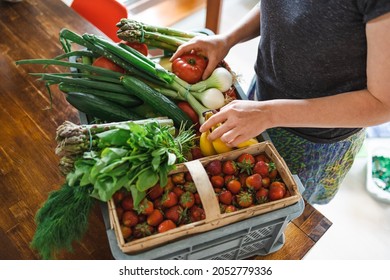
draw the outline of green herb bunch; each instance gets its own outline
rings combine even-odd
[[[136,209],[140,202],[146,195],[147,190],[159,182],[162,187],[167,184],[168,173],[174,169],[176,164],[185,161],[185,157],[194,145],[195,134],[192,129],[186,130],[181,128],[175,138],[172,134],[172,127],[161,126],[156,122],[152,122],[142,125],[132,122],[127,125],[96,134],[97,140],[97,149],[85,152],[74,164],[74,170],[67,175],[67,183],[71,186],[93,186],[92,196],[102,201],[108,201],[114,193],[123,187],[131,191],[134,201],[134,205]]]

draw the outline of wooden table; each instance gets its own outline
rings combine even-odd
[[[35,58],[51,58],[62,53],[58,38],[60,29],[65,27],[80,34],[84,32],[103,35],[60,0],[25,0],[18,3],[0,2],[0,67],[1,71],[0,94],[0,131],[0,259],[39,259],[37,253],[29,248],[29,244],[35,232],[34,214],[45,201],[49,192],[58,188],[64,181],[57,166],[59,158],[54,154],[55,144],[54,139],[56,128],[66,120],[79,123],[78,112],[67,103],[61,92],[53,88],[53,108],[49,110],[50,100],[44,85],[27,73],[40,71],[41,67],[29,65],[16,66],[15,61],[20,59]],[[291,222],[286,230],[286,242],[282,249],[261,259],[301,259],[310,250],[332,224],[325,217],[307,203],[303,215]],[[59,259],[113,259],[111,253],[100,208],[96,207],[91,215],[89,228],[84,237],[79,243],[74,242],[74,252],[60,254]],[[51,67],[51,71],[59,71],[56,67]]]

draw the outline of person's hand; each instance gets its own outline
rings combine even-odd
[[[208,64],[203,74],[202,79],[204,80],[208,78],[216,67],[225,57],[229,53],[229,48],[226,38],[222,35],[212,35],[210,36],[198,36],[193,38],[189,41],[179,46],[177,50],[173,55],[169,61],[172,61],[184,54],[193,51],[208,58]]]
[[[229,146],[235,146],[249,139],[257,136],[271,126],[270,113],[267,108],[267,106],[263,106],[262,101],[235,100],[226,105],[217,113],[211,116],[200,128],[200,132],[207,131],[219,123],[222,124],[209,135],[208,139],[212,141],[219,138]]]

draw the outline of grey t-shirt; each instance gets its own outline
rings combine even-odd
[[[366,88],[366,67],[367,49],[365,29],[366,22],[390,11],[390,0],[262,0],[260,5],[261,13],[261,35],[255,69],[258,79],[259,100],[280,99],[303,99],[333,95]],[[359,128],[286,128],[311,141],[329,143],[344,139],[361,129]]]

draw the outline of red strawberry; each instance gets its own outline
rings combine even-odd
[[[158,232],[160,233],[165,232],[169,230],[173,229],[177,227],[175,223],[171,220],[167,220],[169,219],[165,220],[159,224],[158,228]]]
[[[236,179],[233,179],[231,180],[227,183],[226,188],[230,191],[231,191],[232,194],[236,194],[240,192],[242,188],[241,182]]]
[[[120,227],[122,234],[123,238],[126,239],[130,237],[132,233],[132,229],[130,227],[123,225],[120,226]]]
[[[240,207],[245,208],[249,207],[253,205],[253,199],[252,195],[249,192],[243,191],[236,196],[237,202],[237,203]]]
[[[205,219],[205,213],[203,209],[198,206],[194,205],[189,210],[190,218],[191,222],[194,222],[199,221]]]
[[[154,201],[155,200],[163,194],[164,190],[160,185],[158,182],[156,185],[151,188],[148,192],[148,195],[150,199]]]
[[[216,188],[221,188],[223,187],[225,182],[223,177],[219,175],[213,175],[215,176],[211,176],[210,181],[213,187]]]
[[[133,210],[134,206],[133,198],[129,195],[125,197],[124,197],[121,203],[122,208],[125,210]]]
[[[180,196],[179,201],[180,205],[185,208],[189,208],[193,206],[195,203],[195,198],[193,193],[189,191],[186,191]]]
[[[116,192],[115,192],[113,196],[113,198],[115,205],[117,205],[121,203],[125,196],[125,192],[121,190],[120,190]]]
[[[171,175],[172,181],[175,185],[182,184],[183,184],[187,181],[185,181],[185,176],[184,172],[178,172],[180,173],[176,173]]]
[[[146,220],[149,225],[153,226],[157,226],[162,222],[164,218],[162,212],[160,210],[156,209],[154,209],[152,213],[147,216],[147,220]]]
[[[260,154],[255,156],[255,160],[256,162],[261,161],[263,161],[267,163],[270,161],[267,155],[263,153]]]
[[[277,177],[278,173],[276,166],[274,162],[270,162],[269,165],[269,176],[271,179],[275,179]]]
[[[248,153],[243,153],[237,158],[236,163],[240,170],[240,173],[245,173],[249,175],[252,174],[252,169],[255,163],[255,157]]]
[[[222,204],[228,205],[232,203],[232,199],[233,197],[232,193],[228,190],[223,190],[219,193],[218,198],[219,202],[224,203]]]
[[[267,188],[269,188],[271,181],[269,177],[263,177],[262,180],[262,187]]]
[[[246,184],[247,188],[252,189],[250,190],[258,190],[261,186],[262,188],[262,178],[260,174],[256,173],[251,175],[246,178]]]
[[[238,177],[239,177],[239,180],[242,186],[242,187],[246,187],[246,180],[249,175],[246,173],[240,173]]]
[[[129,227],[135,226],[139,221],[138,216],[136,212],[132,210],[126,210],[128,211],[124,211],[122,215],[122,224]]]
[[[187,220],[187,211],[183,209],[180,205],[175,205],[165,210],[164,214],[167,220],[168,219],[169,219],[176,223],[178,225]]]
[[[209,175],[213,176],[216,175],[220,175],[222,172],[222,164],[220,160],[213,160],[207,164],[206,167],[206,171]]]
[[[253,173],[257,173],[261,175],[263,177],[269,177],[269,167],[268,163],[267,163],[263,161],[258,161],[253,168]]]
[[[153,226],[151,226],[145,222],[143,223],[138,224],[134,227],[133,236],[136,238],[141,238],[152,235],[154,233],[155,229]]]
[[[199,193],[195,193],[194,195],[195,199],[195,204],[200,205],[202,205],[202,203]]]
[[[145,198],[140,202],[138,212],[140,214],[148,215],[152,213],[154,209],[154,203],[149,200]]]
[[[233,205],[227,205],[225,209],[224,213],[229,213],[237,211],[237,208]]]
[[[167,208],[171,207],[177,204],[178,202],[178,197],[173,191],[169,191],[165,193],[164,193],[161,200],[161,206]]]
[[[234,175],[225,175],[224,178],[224,182],[225,180],[224,184],[226,185],[230,182],[229,181],[233,180],[237,180],[237,177]]]
[[[186,182],[193,182],[192,176],[190,172],[185,172],[185,178]]]
[[[185,191],[188,191],[192,193],[196,193],[197,191],[197,190],[196,186],[194,182],[188,182],[188,181],[184,183],[183,187]]]
[[[268,192],[269,192],[267,188],[261,187],[256,193],[255,195],[257,203],[259,204],[264,203],[268,201]]]
[[[191,153],[192,157],[193,160],[198,159],[204,157],[201,151],[200,147],[195,147],[191,149]]]
[[[222,163],[222,172],[227,175],[235,175],[237,172],[237,168],[236,163],[232,160],[227,160]]]
[[[177,185],[179,186],[175,186],[172,191],[178,196],[176,197],[179,197],[185,192],[182,187],[181,185]]]

